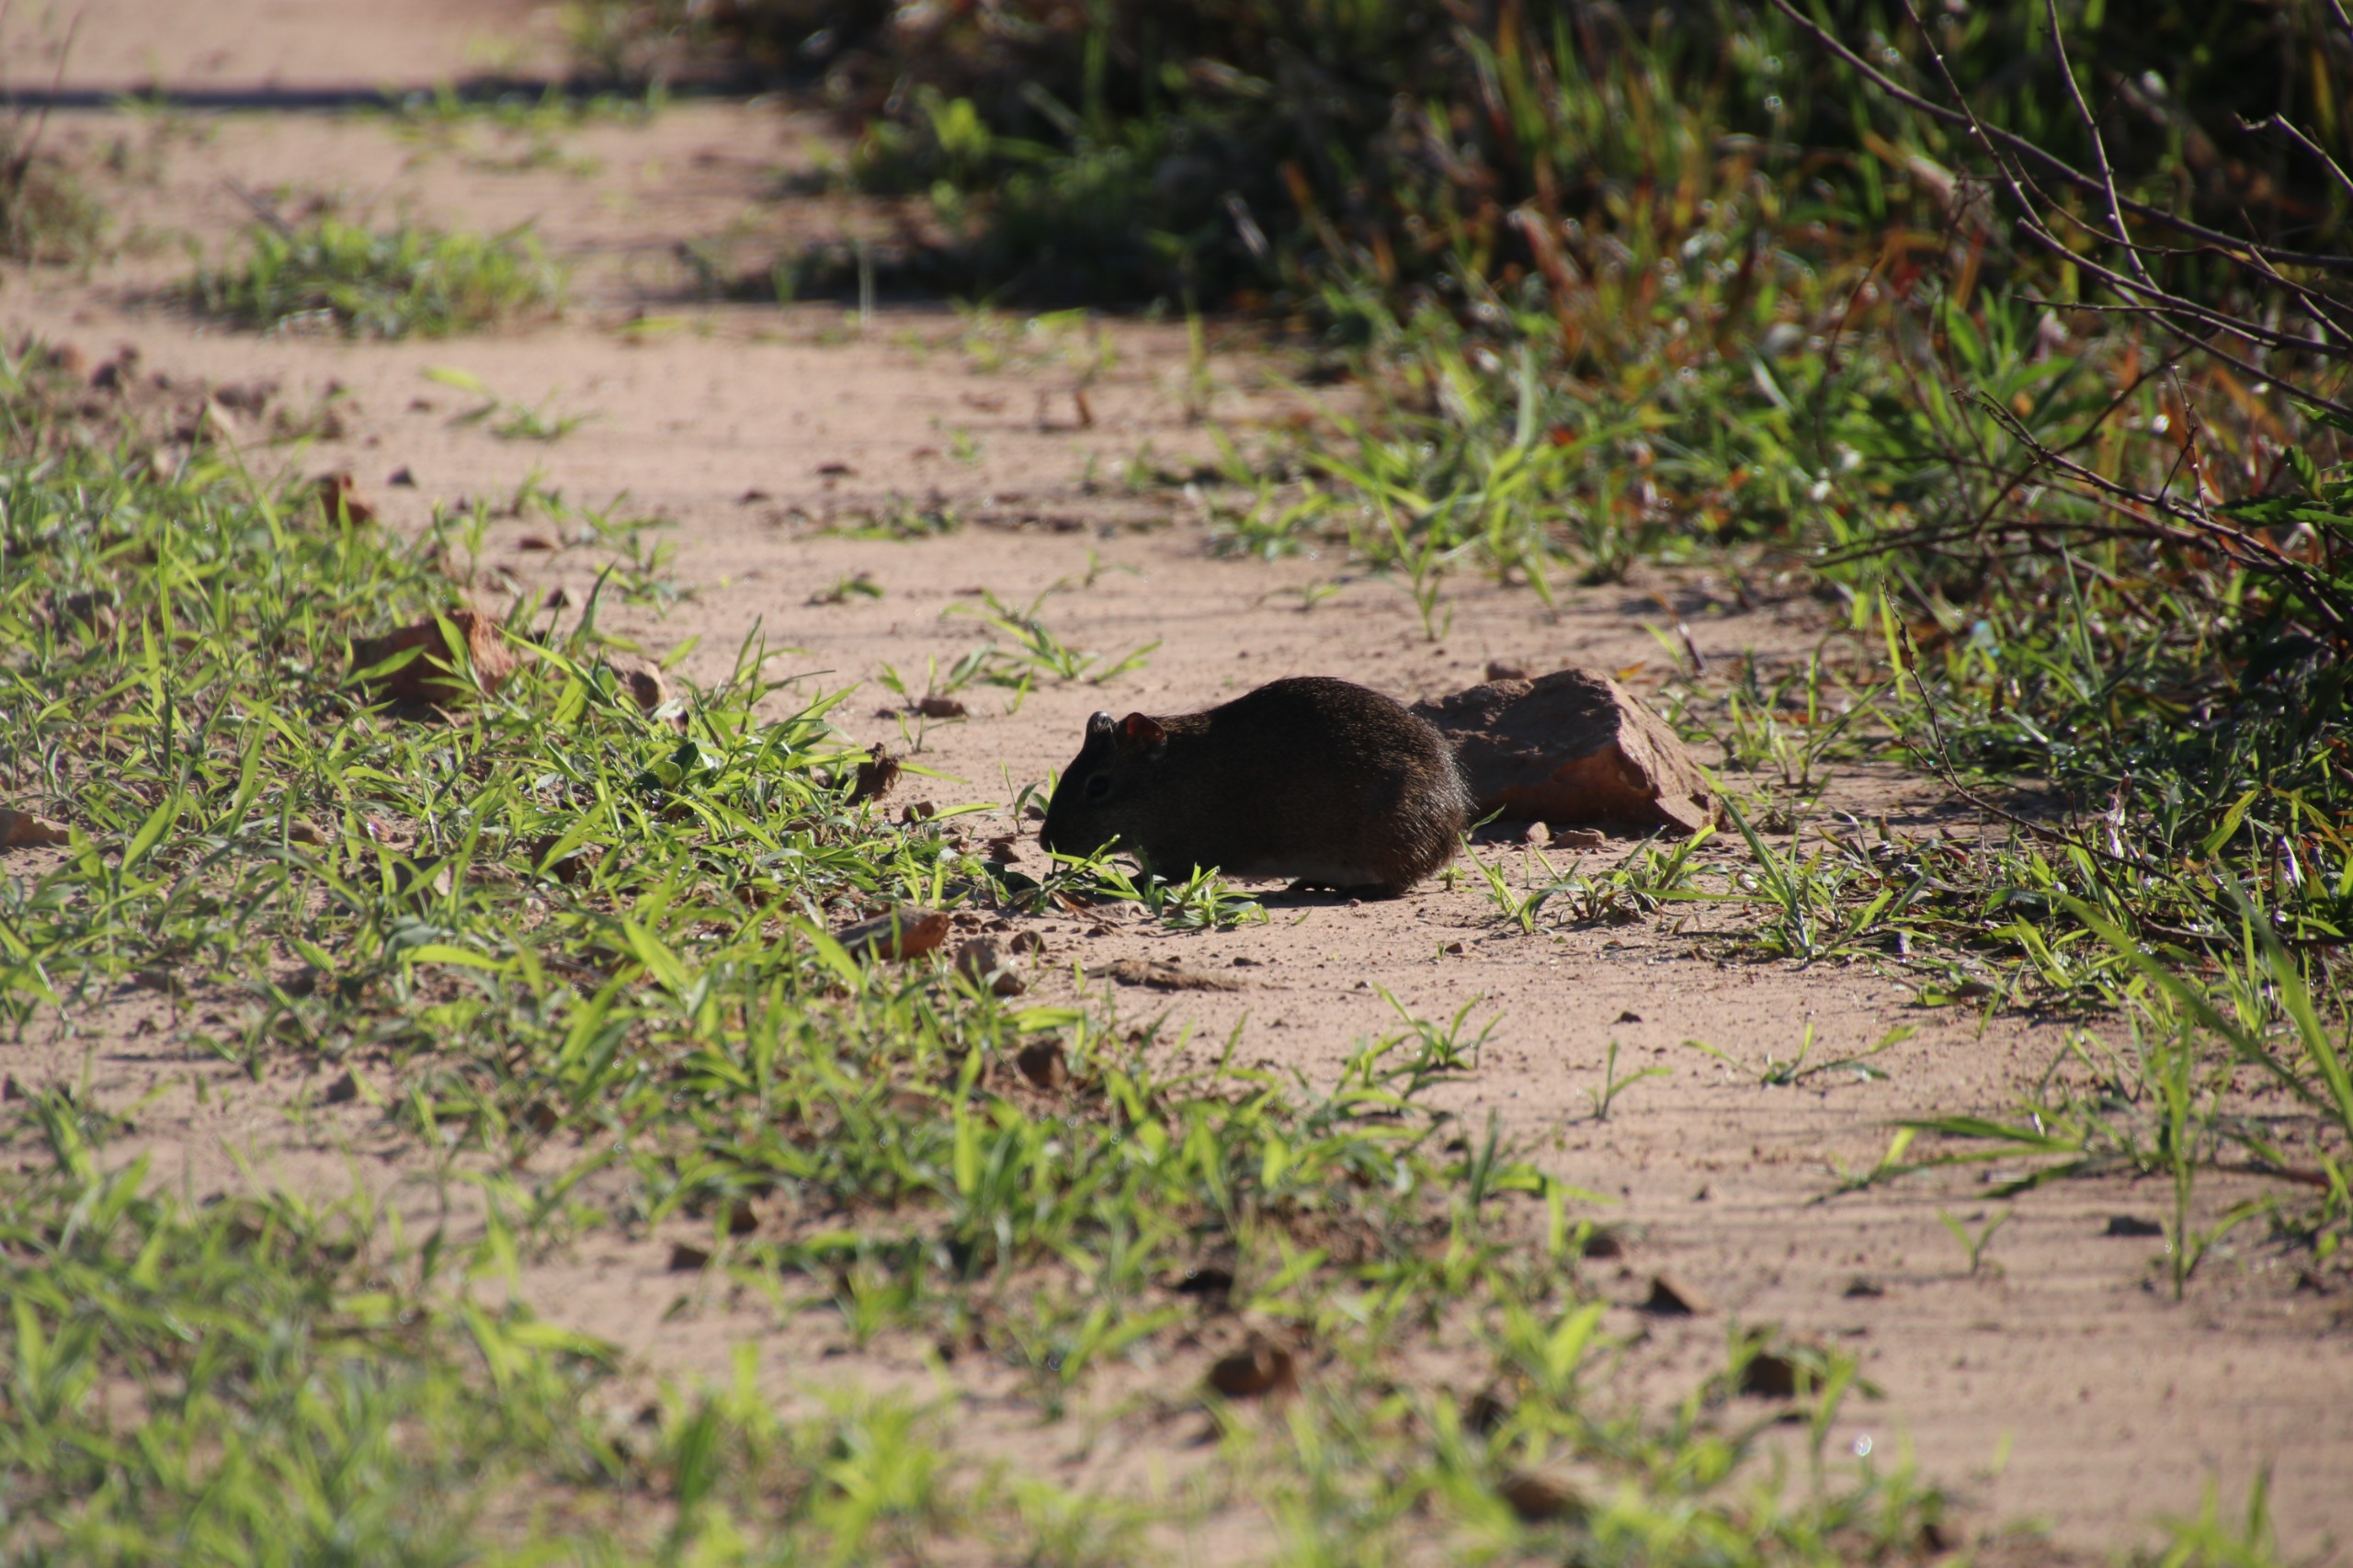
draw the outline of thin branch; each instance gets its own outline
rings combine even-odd
[[[2164,494],[2145,494],[2111,481],[2078,462],[2046,449],[1994,399],[1980,397],[1987,412],[2050,465],[2083,484],[2117,499],[2181,520],[2187,528],[2167,530],[2176,542],[2212,549],[2243,564],[2289,581],[2301,589],[2308,603],[2337,637],[2353,638],[2353,600],[2336,585],[2256,536],[2214,517],[2201,504],[2188,507]],[[2185,442],[2185,450],[2192,452],[2193,490],[2203,490],[2195,471],[2194,450]]]
[[[11,161],[13,171],[18,175],[29,168],[44,134],[49,115],[62,89],[63,82],[83,17],[77,12],[68,28],[49,93],[41,103],[35,119],[32,132]],[[13,7],[0,7],[0,21],[5,21],[6,9]]]
[[[2136,275],[2146,287],[2155,289],[2126,225],[2112,168],[2097,122],[2074,75],[2063,38],[2063,30],[2055,0],[2045,0],[2047,17],[2051,27],[2052,46],[2063,82],[2091,143],[2095,165],[2114,229],[2114,240],[2123,250]]]
[[[2300,145],[2325,167],[2342,191],[2353,197],[2353,179],[2324,149],[2303,131],[2287,119],[2283,114],[2276,111],[2265,120],[2252,122],[2240,119],[2241,129],[2251,132],[2268,130],[2279,131]]]
[[[1799,28],[1895,100],[1942,123],[1976,131],[2015,155],[2039,165],[2055,177],[2093,194],[2101,194],[2097,182],[2063,159],[2025,138],[2002,129],[1980,126],[1973,115],[1935,102],[1893,80],[1788,0],[1771,0],[1775,6]],[[2226,253],[2258,252],[2279,263],[2340,272],[2353,272],[2353,256],[2293,251],[2214,230],[2161,208],[2129,198],[2120,199],[2125,211],[2222,248]]]

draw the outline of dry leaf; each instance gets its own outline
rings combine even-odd
[[[1533,1523],[1582,1517],[1591,1506],[1586,1494],[1591,1483],[1579,1472],[1563,1466],[1547,1466],[1512,1472],[1498,1485],[1498,1493],[1524,1521]]]
[[[67,829],[28,813],[0,807],[0,848],[51,846],[61,846],[70,843],[70,834]]]
[[[551,835],[533,837],[522,846],[530,866],[541,873],[567,884],[578,882],[602,856],[602,847],[592,844],[582,844],[551,860],[546,858],[562,842],[560,836]]]
[[[1466,1404],[1462,1413],[1462,1423],[1468,1430],[1488,1435],[1500,1427],[1512,1413],[1512,1404],[1504,1392],[1491,1384],[1478,1392]]]
[[[652,717],[673,699],[667,680],[658,666],[641,659],[616,656],[607,658],[604,663],[616,677],[617,689],[627,697],[641,711]],[[675,712],[667,718],[671,727],[682,733],[688,727],[684,712]]]
[[[878,746],[870,751],[868,757],[858,765],[855,782],[848,800],[851,804],[880,799],[892,790],[901,775],[902,767],[898,759]]]
[[[97,637],[111,635],[117,622],[116,608],[110,599],[92,591],[79,591],[51,597],[51,620],[59,627],[87,626]]]
[[[1798,1393],[1799,1368],[1790,1358],[1773,1351],[1754,1355],[1742,1369],[1737,1390],[1742,1395],[1771,1399],[1792,1398]]]
[[[340,525],[347,517],[352,525],[372,525],[377,519],[375,507],[358,494],[355,477],[348,471],[339,471],[322,477],[317,483],[317,491],[324,520],[331,526]]]
[[[447,898],[452,891],[454,882],[450,867],[447,862],[437,862],[428,869],[414,861],[403,859],[392,866],[394,891],[397,894],[414,897],[421,901]]]
[[[1650,1292],[1643,1303],[1643,1310],[1661,1316],[1680,1316],[1704,1314],[1713,1310],[1713,1304],[1705,1295],[1665,1272],[1653,1276]]]
[[[947,913],[904,905],[876,918],[864,921],[835,933],[835,938],[854,956],[867,956],[892,960],[902,960],[930,952],[943,944],[951,925]]]
[[[1174,1293],[1194,1297],[1221,1308],[1228,1304],[1236,1280],[1229,1256],[1222,1260],[1203,1260],[1188,1267],[1183,1275],[1164,1283]]]
[[[1017,1067],[1025,1078],[1034,1085],[1042,1089],[1058,1089],[1067,1082],[1068,1074],[1065,1055],[1058,1043],[1050,1040],[1034,1042],[1021,1049],[1016,1058]]]
[[[1215,1362],[1208,1374],[1209,1386],[1230,1398],[1245,1398],[1295,1392],[1298,1382],[1296,1359],[1290,1350],[1265,1339],[1255,1339],[1249,1346]]]
[[[450,707],[476,696],[475,682],[483,692],[494,692],[518,668],[519,659],[502,635],[498,623],[472,609],[450,610],[446,619],[464,641],[474,680],[469,682],[451,669],[448,642],[438,621],[429,618],[397,630],[382,637],[354,640],[353,666],[355,673],[367,670],[411,648],[423,651],[398,668],[372,678],[369,684],[376,700],[401,703],[432,702]]]

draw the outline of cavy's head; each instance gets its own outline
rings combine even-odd
[[[1169,747],[1169,734],[1159,722],[1139,712],[1116,721],[1109,712],[1098,711],[1088,720],[1082,749],[1063,774],[1049,804],[1040,836],[1040,846],[1051,852],[1084,857],[1116,840],[1126,851],[1141,854],[1142,835],[1165,794],[1164,767]]]

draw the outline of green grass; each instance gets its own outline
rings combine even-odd
[[[355,337],[449,336],[553,313],[562,301],[563,275],[524,227],[488,236],[449,233],[414,224],[379,232],[324,214],[299,228],[280,223],[260,223],[247,232],[241,256],[194,277],[186,295],[199,309],[244,327],[266,331],[313,326]]]
[[[537,404],[510,403],[470,371],[451,367],[427,367],[424,372],[426,379],[482,399],[482,403],[451,417],[452,426],[483,425],[495,437],[506,440],[557,441],[598,416],[594,414],[548,414],[548,405],[555,400],[553,393]]]
[[[41,1155],[0,1181],[0,1283],[12,1314],[0,1330],[0,1545],[12,1562],[205,1564],[529,1561],[698,1562],[748,1538],[789,1561],[864,1561],[977,1537],[1014,1557],[1040,1562],[1103,1562],[1057,1524],[1080,1504],[1037,1481],[1011,1479],[942,1451],[938,1417],[904,1401],[845,1397],[823,1415],[784,1418],[752,1382],[624,1400],[610,1349],[518,1310],[478,1300],[469,1279],[498,1272],[489,1250],[386,1244],[383,1218],[352,1202],[316,1208],[272,1196],[192,1207],[160,1191],[142,1160],[108,1169],[106,1121],[57,1090],[16,1109],[9,1143]],[[1093,1506],[1098,1541],[1122,1540],[1120,1509]]]
[[[412,92],[381,113],[395,137],[423,152],[452,154],[471,167],[506,174],[551,168],[582,176],[597,172],[597,161],[566,150],[563,138],[585,126],[599,124],[644,126],[667,105],[667,90],[656,80],[637,93],[575,94],[551,83],[534,95],[515,88],[489,96],[445,82],[429,92]]]
[[[0,1554],[30,1562],[455,1561],[552,1549],[581,1561],[707,1561],[736,1541],[780,1560],[911,1558],[975,1538],[1009,1561],[1131,1562],[1139,1530],[1252,1519],[1274,1562],[1364,1562],[1435,1551],[1756,1564],[1921,1556],[1942,1501],[1908,1472],[1820,1455],[1802,1479],[1778,1472],[1762,1449],[1769,1426],[1707,1384],[1663,1419],[1594,1398],[1585,1370],[1609,1349],[1577,1261],[1596,1206],[1428,1099],[1477,1057],[1468,1013],[1371,1038],[1322,1084],[1241,1065],[1241,1034],[1191,1056],[1101,996],[1027,1007],[963,981],[946,959],[862,963],[829,934],[876,907],[912,903],[1008,918],[1052,896],[1129,898],[1177,929],[1258,916],[1209,881],[1142,888],[1099,864],[1018,880],[958,846],[951,822],[892,823],[847,799],[853,753],[825,723],[840,694],[808,690],[748,647],[724,679],[691,694],[687,735],[641,714],[599,665],[593,614],[540,637],[499,690],[435,716],[374,710],[349,681],[353,641],[456,600],[442,566],[470,524],[447,517],[415,540],[321,518],[313,504],[205,452],[165,481],[137,446],[63,442],[55,429],[77,392],[33,354],[0,368],[0,631],[9,798],[71,825],[73,839],[0,881],[0,1023],[18,1034],[102,1039],[134,985],[180,997],[183,1048],[252,1077],[350,1073],[416,1190],[466,1193],[437,1224],[258,1187],[192,1205],[116,1151],[117,1117],[52,1085],[18,1108],[0,1189]],[[779,1419],[750,1383],[644,1397],[608,1347],[512,1307],[505,1281],[596,1232],[645,1244],[696,1234],[701,1280],[767,1304],[776,1326],[935,1351],[1012,1373],[1018,1406],[1044,1424],[1099,1418],[1106,1373],[1150,1378],[1147,1431],[1218,1434],[1202,1487],[1166,1503],[1062,1494],[957,1447],[953,1403],[934,1411],[838,1392],[823,1419]],[[1277,1413],[1208,1392],[1197,1342],[1240,1311],[1290,1348],[1303,1392]],[[1594,1477],[1585,1510],[1525,1517],[1506,1499],[1520,1470],[1572,1457]],[[1491,1393],[1473,1421],[1461,1394],[1402,1375],[1420,1354],[1449,1357]],[[1812,1396],[1817,1442],[1856,1384],[1840,1360]]]
[[[1176,1042],[1100,993],[1047,1007],[994,996],[947,960],[862,963],[829,933],[901,903],[1013,921],[1053,900],[1127,902],[1176,931],[1265,918],[1212,878],[1157,884],[1095,861],[1026,879],[966,850],[948,819],[898,823],[848,799],[852,756],[820,691],[754,645],[691,700],[684,737],[638,713],[599,667],[594,610],[541,636],[500,691],[429,722],[371,711],[347,678],[354,640],[452,605],[487,514],[440,518],[416,540],[345,528],[207,451],[166,482],[138,449],[64,439],[66,397],[31,352],[8,370],[0,604],[11,799],[74,824],[76,841],[0,890],[0,1018],[20,1031],[96,1031],[134,982],[201,1000],[189,1041],[239,1070],[347,1069],[379,1096],[418,1176],[479,1193],[483,1235],[417,1241],[354,1205],[320,1214],[262,1191],[216,1210],[177,1208],[102,1157],[110,1121],[52,1090],[25,1112],[50,1154],[0,1176],[17,1335],[0,1353],[0,1550],[17,1556],[237,1561],[238,1531],[300,1497],[303,1529],[369,1562],[518,1551],[536,1518],[581,1558],[920,1558],[973,1534],[1015,1560],[1126,1562],[1144,1533],[1242,1518],[1280,1563],[1448,1559],[1802,1564],[1936,1555],[1943,1501],[1908,1471],[1825,1451],[1836,1412],[1870,1393],[1843,1356],[1810,1352],[1794,1453],[1734,1393],[1753,1335],[1667,1413],[1627,1411],[1591,1388],[1611,1351],[1578,1257],[1602,1208],[1430,1099],[1479,1059],[1470,1010],[1360,1040],[1330,1082],[1239,1066],[1245,1039]],[[2177,1294],[2234,1233],[2334,1267],[2353,1228],[2353,1055],[2336,956],[2353,912],[2343,663],[2310,629],[2316,591],[2288,572],[2113,532],[2086,485],[2028,486],[2040,446],[2083,453],[2101,481],[2165,488],[2194,406],[2218,506],[2249,528],[2303,529],[2325,575],[2353,500],[2340,434],[2289,397],[2196,363],[2159,379],[2140,323],[2070,312],[2054,339],[2033,299],[2075,286],[2029,261],[1915,242],[1956,138],[1913,124],[1724,7],[1684,32],[1497,27],[1436,50],[1403,44],[1419,6],[1272,14],[1183,55],[1176,33],[1131,51],[1128,9],[1030,37],[1032,93],[957,73],[956,19],[859,154],[859,179],[923,195],[952,240],[939,272],[1052,291],[1202,291],[1298,311],[1345,414],[1224,460],[1213,539],[1233,554],[1326,550],[1394,580],[1435,638],[1467,573],[1551,597],[1652,564],[1708,566],[1741,605],[1811,597],[1824,608],[1808,657],[1699,671],[1662,623],[1668,717],[1726,757],[1732,832],[1616,861],[1476,866],[1506,931],[1652,921],[1728,960],[1886,968],[1928,1006],[2041,1007],[2086,1024],[2010,1111],[1917,1118],[1847,1187],[2000,1160],[1999,1200],[2051,1180],[2157,1177],[2174,1199],[2159,1269]],[[1215,1437],[1206,1479],[1175,1504],[1058,1494],[988,1470],[954,1445],[955,1411],[857,1403],[807,1426],[772,1420],[748,1392],[681,1391],[616,1431],[610,1353],[472,1294],[598,1230],[646,1245],[691,1232],[701,1281],[860,1348],[931,1346],[947,1389],[969,1358],[1012,1377],[1020,1411],[1058,1433],[1112,1417]],[[259,326],[325,312],[346,332],[450,331],[550,305],[528,247],[320,224],[256,233],[254,264],[198,284],[210,307]],[[1821,819],[1839,770],[1867,760],[1932,769],[2001,825],[1966,842]],[[1075,650],[1027,607],[983,602],[991,640],[924,691],[1110,678],[1139,662]],[[526,483],[517,497],[610,565],[600,593],[665,606],[680,595],[646,528]],[[1204,1390],[1201,1345],[1235,1308],[1288,1349],[1302,1390],[1277,1412]],[[2167,1562],[2267,1562],[2261,1492],[2245,1527],[2184,1522]],[[1804,1042],[1743,1073],[1770,1085],[1871,1067]],[[2019,44],[1980,7],[1946,40],[1964,68]],[[1515,1477],[1570,1460],[1580,1505],[1532,1510]],[[2260,1178],[2262,1196],[2218,1215],[2194,1199],[2217,1170]],[[869,526],[894,538],[949,530],[954,515],[890,505]],[[976,316],[963,346],[978,363],[1034,351]],[[1597,1120],[1654,1069],[1620,1074],[1614,1051],[1591,1099]],[[142,1447],[113,1392],[136,1385],[165,1441]],[[1968,1268],[1999,1267],[1984,1220],[1955,1231]],[[173,1344],[153,1325],[222,1319],[247,1331]],[[1425,113],[1396,118],[1393,77],[1410,66]],[[1482,1398],[1406,1372],[1444,1358]],[[1210,408],[1198,318],[1191,403]]]
[[[1213,548],[1236,556],[1337,551],[1410,597],[1425,637],[1446,634],[1457,581],[1480,573],[1553,603],[1566,583],[1617,584],[1642,563],[1709,567],[1740,608],[1812,598],[1821,632],[1805,659],[1692,669],[1663,615],[1670,718],[1722,756],[1746,863],[1483,877],[1508,927],[1688,917],[1697,903],[1743,913],[1736,936],[1704,923],[1694,944],[1766,960],[1885,967],[1925,1006],[2052,1011],[2123,1033],[2108,1062],[2065,1058],[2014,1119],[1927,1118],[1911,1164],[1976,1159],[2026,1126],[2050,1173],[2165,1173],[2178,1192],[2172,1285],[2180,1290],[2215,1237],[2188,1234],[2193,1187],[2218,1166],[2268,1173],[2271,1197],[2227,1218],[2327,1260],[2347,1233],[2353,1138],[2336,1084],[2348,1036],[2344,954],[2353,940],[2353,681],[2344,660],[2353,483],[2341,358],[2285,344],[2252,369],[2169,338],[2095,269],[2125,267],[2088,198],[2058,190],[2038,210],[2090,248],[2058,256],[2005,245],[2006,205],[1981,240],[1955,173],[1992,179],[1965,131],[1901,105],[1769,7],[1510,7],[1465,26],[1427,6],[1039,8],[1011,43],[962,18],[887,34],[861,7],[771,0],[738,16],[739,46],[795,48],[826,27],[834,92],[861,130],[855,182],[927,203],[940,244],[892,262],[902,274],[1023,295],[1226,301],[1307,344],[1314,379],[1351,384],[1312,427],[1229,450],[1209,498]],[[2341,250],[2347,201],[2319,164],[2249,141],[2241,120],[2280,108],[2344,162],[2329,13],[2294,5],[2270,17],[2151,1],[2056,7],[2074,62],[2145,61],[2170,129],[2094,85],[2098,126],[2125,195],[2233,231]],[[1818,12],[1894,82],[1940,97],[1947,67],[1990,123],[2081,162],[2092,155],[2043,7],[1981,8],[1913,27],[1898,9],[1855,3]],[[2252,324],[2342,307],[2326,267],[2235,275],[2136,221],[2145,267],[2200,309]],[[1975,840],[1915,839],[1821,812],[1840,772],[1870,761],[1930,773],[1992,828]],[[2268,169],[2269,187],[2217,183],[2214,147]],[[2188,507],[2170,533],[2129,492]],[[2288,40],[2312,80],[2278,74]]]

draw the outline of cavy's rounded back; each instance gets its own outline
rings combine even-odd
[[[1082,856],[1114,843],[1164,876],[1212,865],[1235,877],[1286,877],[1314,884],[1394,893],[1438,869],[1453,856],[1470,807],[1449,744],[1433,726],[1385,695],[1328,676],[1278,680],[1206,712],[1170,717],[1093,715],[1081,751],[1063,774],[1049,806],[1040,842],[1050,850]]]

